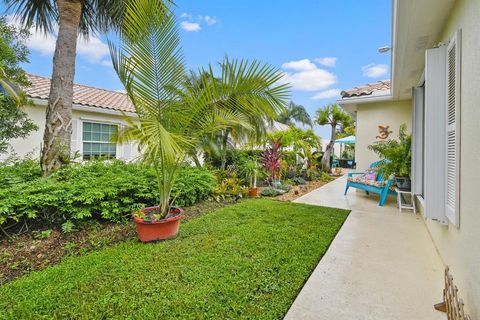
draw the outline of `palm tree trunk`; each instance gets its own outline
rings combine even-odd
[[[42,173],[45,177],[59,168],[69,160],[70,156],[70,143],[72,127],[71,121],[72,115],[73,82],[74,78],[77,39],[82,7],[82,0],[58,0],[57,3],[59,14],[59,28],[55,51],[53,59],[53,68],[50,92],[48,104],[46,112],[46,122],[43,141],[43,146],[41,154],[41,165]]]
[[[193,154],[191,155],[194,162],[197,167],[202,167],[202,165],[200,161],[196,152],[193,152],[195,153],[191,153]]]
[[[336,125],[332,124],[331,129],[331,139],[328,145],[327,146],[321,162],[322,168],[325,172],[330,172],[331,168],[330,167],[330,163],[331,155],[336,140],[336,136],[337,132],[336,131]]]
[[[223,135],[222,139],[221,162],[221,169],[225,171],[226,165],[227,158],[226,160],[227,152],[228,138],[229,134],[229,130],[228,129],[224,131],[224,135]]]

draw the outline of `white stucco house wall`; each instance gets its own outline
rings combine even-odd
[[[401,123],[406,123],[413,136],[412,182],[413,190],[426,227],[445,265],[449,267],[467,311],[473,319],[480,319],[480,196],[478,192],[480,153],[480,110],[479,106],[480,96],[480,0],[393,0],[391,79],[342,91],[342,99],[337,101],[344,109],[355,117],[357,122],[356,152],[357,168],[364,169],[378,157],[366,148],[377,139],[379,125],[389,125],[394,138]]]
[[[105,156],[130,161],[134,160],[139,156],[138,145],[134,143],[119,144],[111,143],[110,138],[111,134],[121,126],[125,124],[125,117],[136,118],[135,110],[125,93],[101,89],[88,86],[75,84],[73,97],[71,153],[79,153],[84,160],[100,156]],[[0,154],[0,160],[4,160],[13,154],[23,157],[27,155],[39,158],[46,118],[46,109],[50,88],[50,79],[40,76],[27,74],[32,86],[25,88],[26,95],[34,102],[34,106],[26,106],[25,111],[35,124],[40,128],[32,133],[27,137],[22,139],[13,139],[10,143],[11,148],[8,153]]]

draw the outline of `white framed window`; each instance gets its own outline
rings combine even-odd
[[[100,123],[96,122],[84,121],[82,123],[82,152],[84,160],[96,159],[101,157],[111,159],[117,157],[117,144],[111,141],[113,136],[118,130],[118,126],[114,124]]]
[[[446,81],[447,85],[446,96],[446,166],[445,201],[445,205],[446,215],[449,221],[454,225],[459,226],[459,185],[460,147],[460,73],[461,67],[460,63],[461,53],[461,32],[459,29],[452,37],[447,47],[446,64]]]

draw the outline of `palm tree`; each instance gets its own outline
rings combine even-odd
[[[46,120],[41,157],[41,166],[43,175],[48,175],[63,165],[68,159],[70,155],[70,142],[72,127],[71,123],[72,113],[73,82],[74,78],[77,39],[79,34],[88,37],[91,33],[105,32],[119,27],[125,6],[125,0],[4,0],[9,9],[13,10],[25,28],[34,26],[38,29],[48,33],[53,33],[58,23],[58,34],[53,61],[53,69],[49,99],[46,111]]]
[[[317,124],[322,125],[331,125],[331,138],[329,143],[327,146],[321,161],[322,169],[329,173],[330,169],[330,161],[331,155],[336,139],[337,133],[337,129],[350,126],[352,122],[352,118],[346,113],[336,104],[330,104],[316,111],[316,115],[317,119],[316,120]]]
[[[278,79],[276,70],[267,65],[263,65],[256,61],[250,62],[243,60],[232,60],[227,57],[218,64],[221,71],[221,76],[217,77],[213,74],[211,67],[199,71],[198,75],[191,73],[186,82],[187,88],[199,92],[213,86],[220,90],[225,91],[224,96],[232,94],[229,104],[221,102],[215,107],[222,112],[234,112],[243,118],[242,123],[226,127],[219,131],[204,136],[199,149],[219,154],[221,159],[221,168],[225,169],[227,149],[238,143],[249,141],[259,141],[267,134],[267,127],[271,126],[273,122],[285,109],[284,102],[280,105],[276,99],[270,100],[279,93],[269,87]],[[262,99],[252,100],[248,102],[243,101],[242,91],[248,92],[254,92],[265,95]],[[198,150],[193,150],[192,156],[196,163],[195,156]],[[284,91],[288,86],[281,86]]]
[[[189,81],[185,81],[186,73],[177,26],[172,12],[161,5],[155,0],[137,0],[128,2],[123,23],[119,47],[110,42],[113,65],[129,96],[137,111],[138,119],[128,121],[126,128],[118,133],[120,141],[135,140],[140,142],[144,161],[155,169],[159,193],[160,217],[166,217],[169,212],[171,190],[179,167],[184,163],[185,157],[198,147],[204,137],[229,129],[237,127],[251,128],[248,122],[247,115],[265,112],[278,113],[285,107],[288,94],[288,86],[275,84],[283,75],[278,69],[259,63],[225,59],[220,65],[221,76],[216,77],[211,66],[200,71],[198,77],[194,77]]]
[[[279,122],[287,125],[294,126],[295,122],[298,122],[304,125],[308,125],[308,126],[312,127],[312,121],[310,115],[302,105],[296,104],[292,101],[291,101],[287,108],[280,114],[277,120]]]

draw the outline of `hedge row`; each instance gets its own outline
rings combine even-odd
[[[130,215],[133,210],[142,206],[151,206],[156,204],[158,195],[156,180],[152,169],[133,164],[127,164],[117,161],[111,163],[103,162],[95,162],[85,165],[74,164],[64,168],[50,177],[44,179],[29,170],[30,174],[11,174],[17,171],[13,166],[0,168],[0,181],[5,182],[0,192],[0,226],[22,221],[57,224],[69,220],[78,220],[90,218],[96,218],[119,221]],[[188,206],[209,198],[217,184],[214,176],[207,169],[187,167],[180,170],[172,195],[175,199],[175,204],[179,206]],[[24,163],[19,163],[18,166],[29,167]]]

